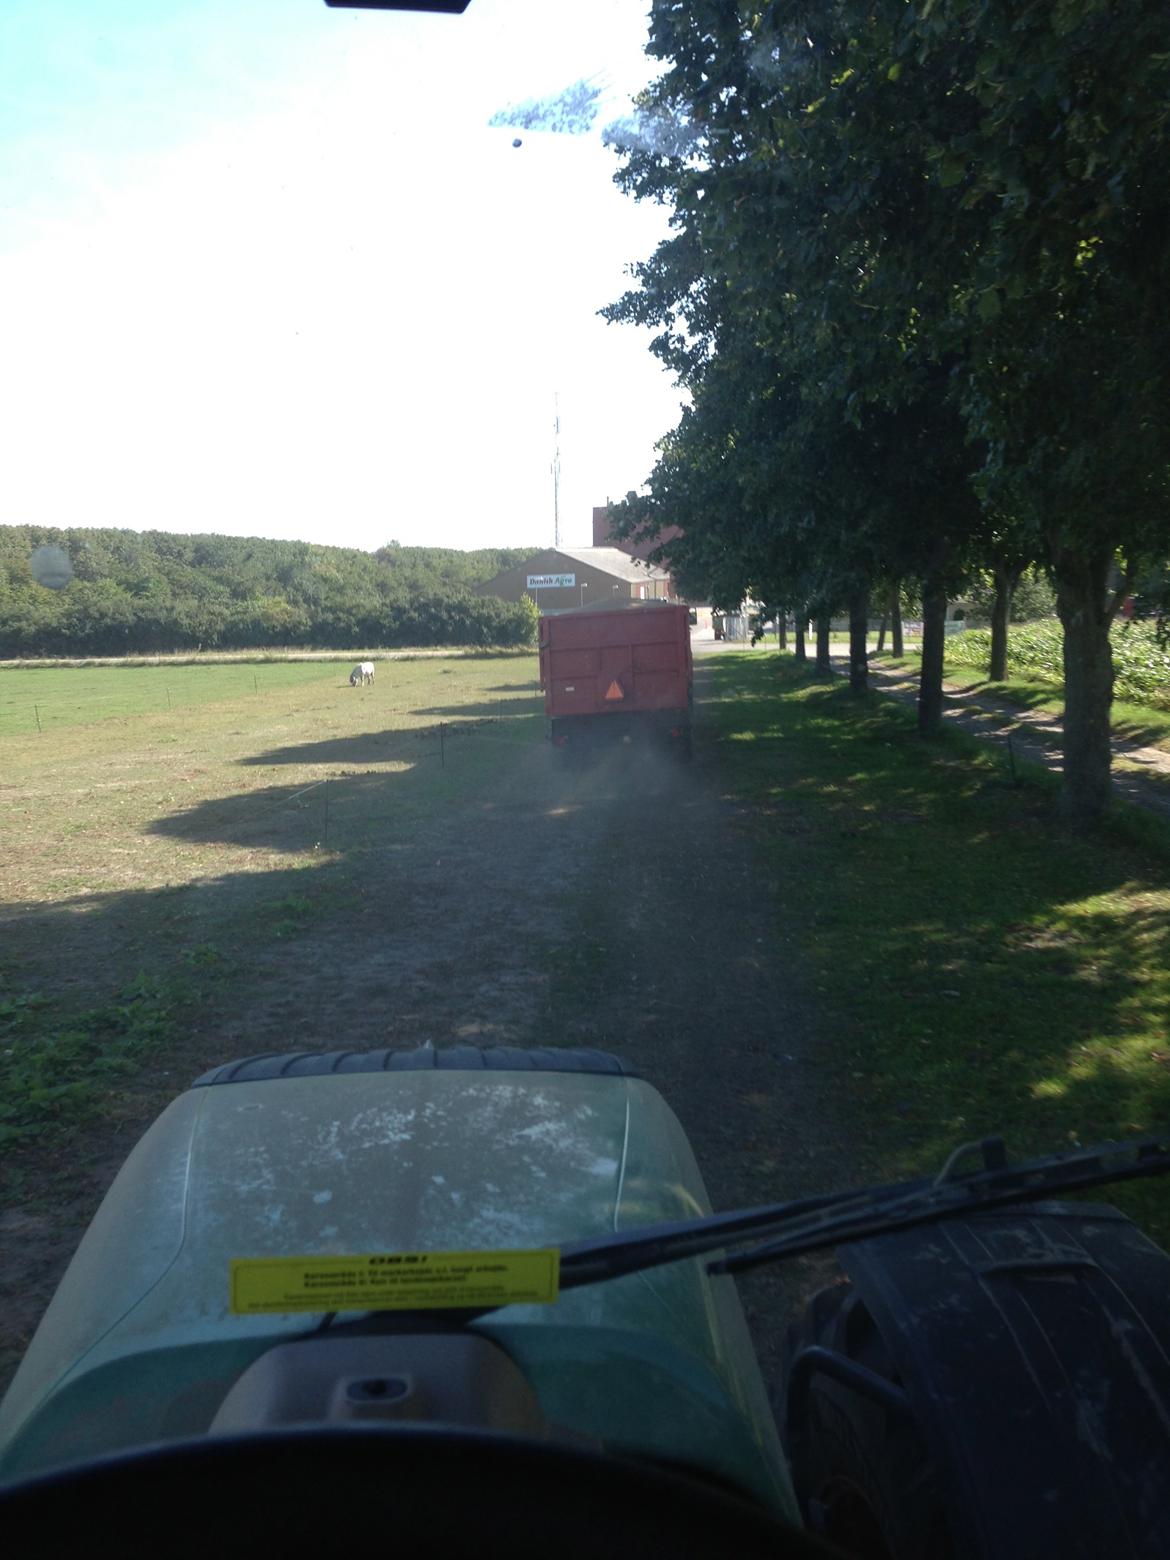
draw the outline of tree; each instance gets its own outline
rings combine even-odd
[[[774,8],[743,29],[730,8],[713,2],[680,9],[654,7],[650,48],[671,66],[643,101],[643,111],[671,134],[645,138],[629,149],[618,182],[638,197],[672,200],[676,234],[634,272],[637,285],[605,314],[659,328],[652,348],[693,394],[683,442],[693,447],[708,425],[724,485],[736,501],[699,507],[688,523],[727,543],[742,576],[766,576],[770,598],[836,611],[851,602],[855,624],[861,624],[860,595],[880,576],[930,578],[940,654],[924,661],[922,710],[928,728],[941,707],[941,642],[945,592],[980,509],[969,484],[976,461],[956,410],[944,393],[951,364],[917,352],[911,327],[873,333],[874,239],[865,222],[850,236],[843,227],[868,211],[872,180],[851,187],[833,181],[832,116],[822,109],[841,73],[849,42],[808,45],[806,18],[798,16],[789,37]],[[682,488],[695,474],[674,458],[670,488],[684,556],[690,543]],[[864,657],[855,641],[851,681],[860,688],[867,678]],[[905,188],[913,179],[901,168],[892,181]],[[710,558],[719,550],[707,539],[701,549]]]
[[[13,526],[0,528],[0,644],[11,655],[153,652],[188,648],[247,647],[263,644],[297,644],[341,648],[408,642],[424,631],[432,642],[530,644],[534,633],[525,613],[472,594],[468,587],[527,555],[523,551],[486,549],[473,553],[423,548],[398,550],[393,566],[362,551],[297,543],[204,535]],[[74,579],[64,591],[51,592],[33,582],[28,561],[34,547],[48,541],[64,548],[74,564]]]
[[[675,236],[635,273],[636,286],[609,315],[658,326],[654,348],[689,388],[710,379],[712,364],[728,358],[728,385],[760,345],[820,439],[804,448],[806,460],[834,446],[833,420],[861,436],[904,413],[953,420],[937,464],[934,521],[906,538],[904,506],[868,514],[839,468],[817,490],[813,575],[846,578],[860,566],[921,582],[925,629],[920,725],[932,729],[941,699],[942,616],[946,594],[974,566],[1000,567],[1005,596],[1021,559],[1042,558],[1054,580],[1065,642],[1065,811],[1075,824],[1094,822],[1109,797],[1110,624],[1119,599],[1109,588],[1117,555],[1124,575],[1170,551],[1169,313],[1170,207],[1165,191],[1170,59],[1164,6],[1145,0],[1127,6],[1122,27],[1109,0],[1028,0],[1011,8],[942,0],[919,6],[851,0],[804,0],[747,13],[723,0],[656,1],[648,50],[666,67],[641,104],[654,131],[629,143],[617,181],[636,196],[672,202]],[[787,495],[783,504],[752,504],[750,526],[733,525],[744,571],[761,565],[772,528],[797,536],[805,507]],[[739,441],[723,450],[729,465],[760,466],[756,447]],[[761,446],[792,461],[796,418],[781,418],[785,436]],[[741,393],[763,406],[763,375],[748,374]]]

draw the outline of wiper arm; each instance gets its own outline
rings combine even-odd
[[[751,1245],[708,1265],[711,1273],[732,1273],[901,1228],[1040,1199],[1103,1184],[1170,1172],[1170,1134],[1125,1142],[1113,1142],[1010,1165],[1000,1139],[991,1137],[955,1150],[938,1176],[633,1230],[625,1234],[566,1244],[561,1251],[560,1287],[563,1291],[753,1241]],[[961,1174],[960,1165],[974,1153],[982,1154],[982,1168]]]
[[[713,1274],[733,1273],[891,1231],[1120,1181],[1170,1173],[1170,1135],[1114,1142],[1010,1165],[1001,1138],[988,1138],[956,1148],[937,1176],[637,1228],[617,1235],[562,1244],[559,1285],[561,1292],[719,1251],[728,1253],[706,1267]],[[366,1332],[374,1314],[377,1328],[458,1330],[504,1307],[488,1306],[464,1311],[365,1313],[341,1323],[331,1311],[303,1337],[312,1338],[325,1331]],[[961,1165],[975,1154],[982,1155],[982,1168],[961,1173]]]
[[[560,1289],[578,1287],[733,1246],[749,1239],[760,1239],[807,1217],[830,1213],[856,1203],[858,1197],[900,1192],[900,1183],[861,1194],[853,1191],[804,1198],[747,1209],[637,1227],[617,1235],[594,1237],[561,1245]]]

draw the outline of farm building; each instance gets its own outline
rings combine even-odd
[[[682,535],[681,529],[674,526],[665,527],[650,538],[636,541],[615,538],[612,532],[612,519],[608,503],[604,506],[594,506],[592,513],[593,541],[594,548],[609,546],[616,547],[632,556],[647,560],[651,552]]]
[[[504,571],[477,587],[478,594],[516,602],[526,595],[535,601],[542,612],[557,612],[585,606],[603,606],[617,601],[670,599],[670,577],[662,570],[615,547],[572,548],[560,547],[537,554],[520,567]]]

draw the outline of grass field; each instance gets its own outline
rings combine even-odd
[[[0,874],[0,1145],[68,1132],[95,1114],[116,1113],[118,1081],[194,1023],[200,1009],[244,980],[256,951],[339,909],[361,850],[390,849],[424,817],[432,817],[541,725],[532,656],[388,662],[370,688],[350,689],[342,666],[50,669],[0,674],[0,736],[4,753],[0,826],[5,845]],[[14,729],[13,708],[28,710],[33,692],[42,701],[42,729]]]
[[[398,853],[434,838],[435,872],[458,883],[467,863],[445,856],[443,819],[456,809],[486,807],[541,744],[533,657],[409,661],[382,667],[373,688],[349,690],[338,666],[265,667],[250,687],[251,668],[191,668],[183,701],[158,709],[160,668],[53,671],[62,705],[121,698],[123,713],[5,735],[0,825],[5,842],[0,940],[0,1141],[12,1146],[5,1173],[20,1180],[24,1150],[74,1140],[87,1124],[133,1114],[135,1079],[147,1058],[173,1055],[183,1077],[183,1036],[227,1012],[272,948],[307,946],[359,910],[367,856],[391,884]],[[1081,842],[1059,832],[1049,789],[1008,787],[1002,766],[961,741],[921,745],[903,711],[806,681],[790,662],[757,653],[711,657],[704,718],[716,785],[747,808],[767,872],[780,883],[780,934],[804,975],[826,1043],[825,1060],[876,1174],[931,1166],[959,1139],[998,1129],[1028,1147],[1148,1129],[1170,1111],[1170,874],[1155,829],[1141,848],[1114,835]],[[388,924],[419,922],[418,888],[406,882],[382,907]],[[549,955],[553,992],[582,951],[575,941]],[[1160,1191],[1132,1193],[1170,1238]],[[573,988],[580,1012],[605,971],[586,971]],[[488,856],[466,892],[483,893]],[[719,1009],[718,971],[711,971],[711,1011]],[[750,918],[772,914],[763,903],[736,911]]]
[[[322,688],[346,687],[349,670],[364,653],[331,658],[203,661],[157,664],[90,665],[79,667],[43,666],[0,667],[0,741],[13,735],[167,712],[251,697],[257,710],[286,691],[318,683]],[[415,662],[397,658],[382,664],[382,680],[402,679],[402,668]]]
[[[1000,1131],[1017,1151],[1144,1132],[1170,1121],[1170,855],[1152,830],[1143,849],[1115,835],[1079,840],[1061,832],[1051,788],[1011,788],[1000,763],[967,740],[922,744],[904,711],[877,697],[858,706],[844,689],[808,681],[787,661],[726,655],[713,670],[722,695],[710,712],[728,758],[728,780],[734,794],[760,811],[759,846],[789,886],[778,913],[812,985],[822,1027],[844,1072],[849,1110],[876,1175],[937,1167],[957,1142]],[[1164,1240],[1170,1239],[1167,1188],[1156,1183],[1115,1194]]]
[[[562,765],[544,742],[534,658],[432,659],[381,666],[373,688],[349,689],[340,666],[304,668],[304,678],[153,709],[152,668],[109,673],[140,712],[3,736],[0,832],[0,1380],[16,1362],[95,1203],[147,1122],[205,1067],[260,1051],[456,1044],[587,1045],[618,1052],[661,1090],[685,1125],[717,1206],[731,1207],[936,1168],[956,1143],[999,1130],[1016,1153],[1152,1129],[1170,1113],[1170,857],[1164,826],[1076,841],[1055,825],[1051,781],[1018,787],[967,738],[920,743],[909,711],[804,678],[788,659],[759,651],[705,656],[699,667],[695,764]],[[823,1278],[816,1268],[757,1274],[747,1305],[758,1349],[774,1366],[789,1309]],[[1164,1242],[1170,1239],[1165,1187],[1108,1191]]]
[[[287,689],[314,683],[332,686],[344,684],[343,668],[309,663],[267,663],[263,665],[184,665],[117,667],[0,669],[0,737],[88,725],[106,720],[154,715],[251,696],[259,703]]]

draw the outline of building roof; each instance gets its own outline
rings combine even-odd
[[[559,555],[624,580],[643,582],[650,579],[666,581],[669,577],[667,572],[656,566],[635,558],[616,547],[601,547],[571,548],[563,546],[552,550]]]
[[[611,600],[605,599],[593,604],[586,603],[576,606],[550,609],[550,615],[562,616],[577,615],[596,615],[600,613],[635,612],[643,612],[655,610],[676,610],[683,604],[659,598],[640,599],[636,598],[615,598]]]

